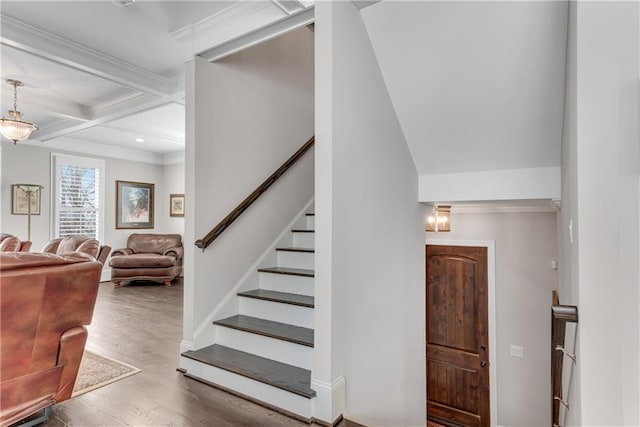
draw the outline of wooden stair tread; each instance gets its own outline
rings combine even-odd
[[[315,252],[314,248],[293,247],[279,247],[281,248],[276,248],[276,251],[280,251],[297,252],[313,253]]]
[[[310,277],[314,277],[314,270],[282,267],[271,267],[267,268],[262,268],[258,269],[258,272],[262,272],[278,274],[294,275],[301,276]]]
[[[316,392],[310,388],[311,372],[308,370],[223,346],[216,344],[199,350],[183,352],[182,356],[222,369],[226,370],[307,398],[316,397]]]
[[[252,298],[269,301],[294,305],[313,308],[314,306],[314,297],[310,296],[274,291],[263,289],[256,289],[251,291],[241,292],[237,294],[239,296]]]
[[[227,318],[214,321],[213,324],[227,327],[247,332],[269,337],[286,341],[310,347],[314,347],[314,333],[313,329],[306,328],[243,315],[236,315]]]

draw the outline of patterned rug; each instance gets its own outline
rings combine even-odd
[[[83,355],[78,374],[72,395],[74,397],[117,381],[140,372],[141,370],[128,364],[98,355],[87,350],[85,350]]]

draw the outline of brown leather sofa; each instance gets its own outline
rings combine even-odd
[[[0,233],[0,252],[28,252],[32,244],[32,241],[22,241],[17,237],[7,233]]]
[[[101,246],[98,240],[83,236],[76,235],[53,239],[44,246],[41,252],[63,255],[72,252],[77,252],[86,253],[96,259],[104,265],[111,250],[111,247],[106,245]]]
[[[155,234],[133,233],[128,238],[126,248],[117,249],[112,252],[110,261],[111,273],[111,279],[115,287],[119,287],[121,283],[126,281],[143,280],[162,282],[167,286],[182,273],[182,267],[183,249],[181,236],[177,234]]]
[[[5,427],[71,397],[87,337],[86,325],[91,323],[97,294],[102,265],[91,257],[81,253],[72,253],[62,256],[45,253],[15,252],[5,252],[0,254],[0,427]]]

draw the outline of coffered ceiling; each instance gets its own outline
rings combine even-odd
[[[36,122],[40,127],[29,140],[21,143],[125,158],[156,163],[169,163],[181,160],[184,150],[184,63],[197,55],[213,60],[313,21],[313,2],[306,0],[240,1],[161,1],[139,0],[129,7],[119,7],[115,2],[104,0],[82,1],[48,1],[2,0],[0,4],[1,24],[0,37],[2,81],[2,115],[12,108],[13,88],[3,81],[9,78],[22,81],[25,86],[18,88],[18,107],[25,119]]]

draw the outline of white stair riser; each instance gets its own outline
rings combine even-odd
[[[314,296],[314,278],[312,277],[281,274],[266,273],[262,272],[260,275],[260,288],[270,290],[305,295],[310,296]]]
[[[304,269],[314,269],[314,253],[310,252],[296,252],[279,250],[277,253],[277,265],[281,267],[297,268]]]
[[[315,233],[305,232],[293,232],[293,245],[296,247],[315,248]]]
[[[311,370],[313,362],[313,348],[277,339],[216,325],[217,343],[224,346],[288,364]]]
[[[311,399],[306,398],[237,374],[181,356],[180,366],[190,374],[210,382],[216,384],[261,401],[280,408],[306,418],[311,418]]]
[[[306,216],[306,228],[308,229],[315,230],[315,216]]]
[[[254,298],[240,297],[239,304],[239,312],[241,314],[282,323],[313,329],[314,315],[313,308],[256,299]]]

